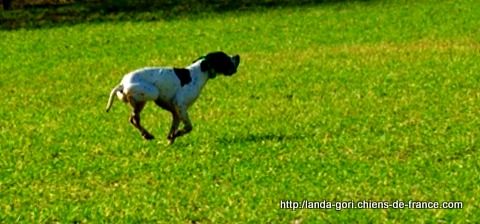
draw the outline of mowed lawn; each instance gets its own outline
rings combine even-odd
[[[480,2],[475,0],[443,1],[382,1],[321,4],[314,6],[279,8],[201,15],[167,21],[143,22],[130,21],[78,24],[73,26],[0,32],[0,222],[41,223],[290,223],[353,222],[367,223],[410,222],[446,223],[480,222],[480,162]],[[156,137],[155,141],[145,142],[127,120],[131,109],[116,100],[110,113],[104,111],[109,93],[125,73],[143,66],[185,66],[199,56],[215,50],[241,54],[242,60],[238,73],[231,77],[219,76],[209,82],[190,111],[194,131],[168,147],[166,137],[172,116],[153,104],[148,104],[142,115],[142,122]],[[339,201],[463,201],[463,209],[451,209],[280,209],[280,200]]]

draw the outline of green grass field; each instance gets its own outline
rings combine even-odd
[[[0,31],[0,223],[45,223],[320,223],[324,222],[367,223],[411,222],[428,223],[480,223],[480,161],[480,2],[473,0],[447,1],[417,1],[392,1],[355,2],[208,14],[157,22],[99,22],[49,28]],[[126,72],[145,66],[185,66],[200,55],[217,50],[243,56],[239,71],[234,77],[219,77],[209,82],[190,112],[194,131],[168,147],[166,137],[170,124],[170,114],[150,103],[142,114],[142,124],[156,136],[155,142],[144,141],[128,121],[129,108],[116,100],[110,113],[103,112],[109,93]],[[306,200],[313,201],[462,201],[463,209],[296,209],[280,209],[280,200]]]

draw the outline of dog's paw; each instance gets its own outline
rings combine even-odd
[[[142,137],[146,140],[153,140],[154,138],[154,136],[148,133],[144,133],[143,135],[142,133]]]
[[[175,138],[168,137],[167,140],[168,140],[168,144],[171,145],[174,143],[175,139]]]

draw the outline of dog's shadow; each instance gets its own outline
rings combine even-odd
[[[301,140],[306,138],[307,136],[302,135],[298,134],[291,134],[293,135],[285,134],[263,133],[249,133],[249,134],[238,136],[223,136],[218,138],[217,141],[219,143],[243,143],[248,142],[246,143],[259,142],[271,141],[276,142],[284,142],[294,140]]]

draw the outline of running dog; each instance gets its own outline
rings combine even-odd
[[[140,113],[148,101],[154,101],[156,105],[172,113],[172,123],[169,133],[167,137],[169,144],[173,143],[177,137],[183,136],[192,130],[192,125],[187,110],[195,101],[198,97],[201,91],[209,79],[215,78],[217,74],[222,74],[226,76],[231,76],[236,73],[240,62],[240,55],[229,56],[223,52],[212,52],[196,60],[190,65],[185,68],[157,67],[148,67],[136,70],[125,75],[120,84],[115,87],[111,92],[106,108],[107,113],[110,110],[115,96],[120,100],[131,105],[132,111],[129,120],[132,125],[139,130],[144,139],[149,140],[155,138],[140,124]],[[179,129],[180,120],[184,125],[183,129]]]

